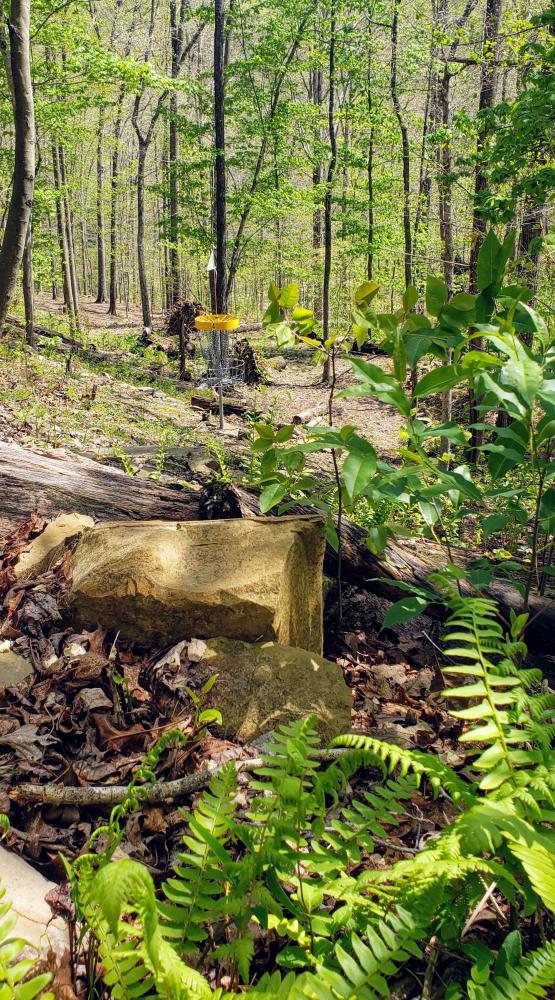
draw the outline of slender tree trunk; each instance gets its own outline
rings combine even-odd
[[[523,281],[532,292],[531,304],[533,305],[538,292],[541,255],[541,239],[547,231],[547,209],[545,205],[535,205],[528,197],[524,202],[517,254],[517,272]],[[532,341],[532,335],[527,335],[522,337],[530,346]]]
[[[137,259],[143,322],[143,334],[148,335],[152,328],[152,319],[145,258],[145,206],[144,202],[145,174],[145,166],[148,147],[143,141],[139,140],[139,145],[137,167]]]
[[[312,177],[314,204],[312,222],[312,241],[315,270],[314,303],[314,315],[319,322],[322,318],[322,292],[320,282],[321,254],[323,243],[323,223],[322,210],[320,204],[320,189],[323,177],[323,172],[319,149],[321,138],[321,131],[319,123],[315,131],[314,158]],[[311,72],[311,98],[312,102],[319,112],[322,102],[322,69],[318,67]]]
[[[70,329],[74,330],[76,323],[76,314],[71,277],[67,239],[67,231],[65,219],[65,205],[62,194],[59,153],[58,145],[54,142],[52,146],[52,163],[55,189],[56,193],[56,208],[58,237],[62,275],[62,282],[65,308],[69,319]]]
[[[11,0],[8,24],[9,56],[6,60],[14,113],[15,145],[13,180],[2,245],[0,249],[0,336],[4,326],[10,302],[17,282],[19,270],[23,257],[32,208],[35,176],[35,136],[34,105],[31,75],[29,22],[30,18],[30,0]]]
[[[367,97],[368,112],[370,123],[370,131],[368,143],[367,164],[368,204],[368,236],[367,265],[367,278],[372,281],[373,273],[373,252],[375,225],[374,204],[374,143],[375,129],[373,123],[372,66],[372,50],[371,27],[370,25],[370,38],[368,52]]]
[[[33,349],[36,345],[35,331],[34,322],[34,289],[33,260],[32,247],[33,243],[32,226],[32,220],[30,217],[28,225],[23,258],[23,280],[22,284],[24,300],[25,316],[26,342]]]
[[[324,258],[322,316],[322,328],[324,342],[330,337],[330,291],[332,260],[332,192],[337,160],[337,148],[335,118],[335,57],[336,35],[336,15],[335,0],[331,0],[329,38],[329,83],[328,106],[328,125],[330,153],[326,178],[326,186],[324,204]],[[322,377],[325,384],[329,383],[331,374],[330,367],[330,355],[327,356]]]
[[[96,165],[96,210],[97,232],[97,290],[96,303],[102,303],[106,301],[106,278],[104,232],[103,185],[104,170],[103,164],[104,122],[104,113],[102,108],[99,113]]]
[[[113,147],[111,157],[109,241],[109,304],[108,313],[114,317],[117,313],[117,210],[120,154],[119,147],[121,136],[123,103],[126,90],[122,86],[119,91],[113,137]]]
[[[169,305],[177,302],[181,295],[181,287],[180,264],[178,248],[179,232],[179,200],[178,177],[179,143],[178,114],[178,97],[176,92],[172,92],[170,99],[168,178],[169,182],[169,228],[170,246],[169,251],[170,301]],[[170,0],[171,56],[171,75],[174,80],[179,77],[182,42],[182,19],[178,17],[177,0]]]
[[[64,212],[68,253],[70,278],[72,287],[72,294],[76,321],[79,313],[79,286],[78,281],[74,234],[73,215],[69,203],[68,196],[68,181],[65,160],[65,153],[63,147],[59,145],[59,156],[60,178],[65,211]]]
[[[486,5],[483,34],[481,80],[480,84],[479,113],[483,112],[492,107],[495,100],[497,76],[496,66],[499,30],[502,8],[502,0],[486,0]],[[472,242],[469,268],[470,290],[475,293],[479,292],[477,277],[477,265],[479,253],[486,234],[487,224],[481,210],[481,200],[487,189],[487,180],[483,169],[482,154],[487,138],[488,127],[483,119],[479,125],[477,140],[473,217],[472,224]],[[470,457],[472,462],[477,462],[480,456],[479,448],[483,442],[483,430],[475,427],[472,431]],[[470,402],[470,411],[471,423],[476,424],[480,418],[478,407],[479,400],[471,395]],[[476,337],[473,346],[478,350],[484,350],[484,337]]]
[[[217,308],[219,312],[225,312],[227,307],[226,286],[227,282],[226,269],[227,214],[226,195],[225,128],[225,87],[224,70],[225,48],[225,0],[214,0],[215,14],[214,41],[214,126],[215,148],[215,213],[216,257],[217,274],[216,279],[216,290]]]
[[[478,113],[484,112],[493,106],[496,92],[498,35],[502,10],[502,0],[486,0],[482,45],[482,62]],[[472,226],[472,243],[470,259],[470,287],[472,292],[477,292],[477,260],[486,232],[486,221],[482,213],[481,200],[487,189],[487,180],[483,168],[482,155],[488,132],[487,122],[479,119],[479,127],[477,139],[477,156],[475,172],[474,202]],[[478,348],[482,345],[477,341],[474,345]]]
[[[404,263],[404,273],[406,286],[412,283],[412,243],[410,201],[410,151],[408,131],[401,108],[398,93],[397,64],[399,15],[401,0],[394,0],[391,40],[390,89],[394,111],[397,119],[401,136],[402,150],[403,196]]]

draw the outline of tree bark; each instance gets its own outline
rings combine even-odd
[[[497,62],[498,38],[502,9],[502,0],[486,0],[486,5],[482,41],[482,59],[478,114],[491,108],[495,100],[497,77]],[[479,254],[486,232],[487,225],[480,202],[487,188],[487,182],[481,158],[488,132],[488,124],[480,118],[477,139],[472,232],[472,242],[470,258],[470,290],[474,293],[478,292],[477,275],[477,263]],[[474,347],[481,349],[483,342],[476,339]]]
[[[368,142],[367,165],[368,200],[368,237],[367,264],[366,271],[368,280],[372,280],[373,274],[375,220],[374,207],[374,143],[375,129],[373,123],[372,66],[372,49],[371,26],[369,25],[370,36],[368,50],[367,97],[367,104],[370,123],[370,130]]]
[[[403,198],[404,263],[404,270],[405,282],[407,286],[412,283],[412,241],[410,203],[410,151],[408,131],[400,104],[398,93],[397,64],[398,48],[398,35],[399,15],[401,0],[394,0],[394,6],[391,39],[390,90],[394,110],[398,123],[401,136],[402,150]]]
[[[97,290],[96,303],[102,303],[106,301],[106,278],[104,232],[103,185],[104,170],[103,164],[104,120],[104,114],[102,108],[99,113],[96,164],[96,210],[97,232]]]
[[[68,195],[68,178],[66,169],[64,148],[60,145],[58,148],[59,152],[59,156],[60,178],[65,209],[64,213],[69,264],[69,270],[72,288],[73,298],[76,320],[76,322],[79,314],[79,287],[77,271],[77,265],[74,234],[73,215],[69,202]]]
[[[227,226],[225,121],[225,79],[224,75],[225,43],[225,0],[214,0],[215,17],[214,34],[214,130],[215,152],[214,177],[215,194],[214,201],[214,213],[216,244],[216,308],[218,312],[225,313],[227,308],[227,284],[226,261]]]
[[[33,244],[32,231],[32,220],[30,217],[27,230],[23,260],[23,290],[25,314],[25,320],[26,342],[32,348],[36,347],[36,342],[34,320],[34,290],[33,259],[32,248]]]
[[[316,67],[311,71],[310,90],[310,99],[316,110],[318,121],[315,131],[314,140],[312,179],[312,185],[314,204],[312,216],[312,242],[315,278],[314,291],[314,301],[313,305],[315,318],[320,321],[322,317],[322,292],[320,282],[321,252],[323,244],[323,221],[320,200],[321,196],[320,191],[323,175],[320,153],[321,131],[319,122],[320,108],[322,104],[322,71],[320,67]]]
[[[324,260],[322,306],[322,333],[324,341],[328,340],[330,333],[330,293],[332,258],[332,192],[337,160],[337,141],[335,119],[335,57],[336,35],[336,13],[335,0],[331,0],[329,35],[329,81],[328,104],[328,129],[330,152],[326,177],[326,186],[324,202]],[[330,355],[328,354],[324,367],[322,378],[324,383],[328,383],[330,379]]]
[[[61,186],[59,151],[57,143],[53,141],[52,148],[52,163],[54,182],[56,193],[56,212],[62,274],[62,282],[65,309],[68,315],[70,330],[75,331],[77,321],[70,270],[69,253],[67,241],[67,232],[65,220],[65,206]]]
[[[145,207],[144,198],[145,176],[145,166],[148,147],[140,137],[139,144],[137,166],[137,258],[139,282],[143,323],[143,334],[151,333],[152,326],[152,320],[146,268],[145,249]]]
[[[129,476],[124,472],[85,458],[67,457],[45,452],[25,449],[17,445],[0,443],[0,475],[2,483],[0,498],[0,531],[3,532],[38,508],[46,517],[52,517],[63,511],[75,511],[104,519],[132,519],[194,520],[202,517],[198,491],[185,489],[176,491],[150,480],[144,480]]]
[[[33,201],[35,174],[35,140],[34,104],[31,73],[30,48],[30,0],[11,0],[10,11],[8,22],[9,58],[8,80],[12,95],[15,135],[15,147],[13,181],[4,234],[0,251],[0,336],[4,326],[10,302],[17,282],[19,270],[23,257]]]

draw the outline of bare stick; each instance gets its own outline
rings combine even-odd
[[[79,787],[50,784],[43,785],[31,783],[24,783],[15,787],[10,793],[11,798],[18,802],[36,802],[54,805],[101,806],[112,806],[123,802],[127,794],[127,786],[116,785]],[[168,782],[160,782],[145,788],[144,803],[153,804],[184,797],[205,787],[215,775],[222,771],[222,766],[209,765],[197,772]],[[339,758],[348,752],[348,747],[317,751],[313,756],[320,761],[332,761]],[[264,765],[262,758],[257,757],[236,762],[238,772],[249,772]]]

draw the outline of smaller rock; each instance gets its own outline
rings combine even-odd
[[[40,535],[33,539],[28,549],[21,554],[14,568],[15,574],[19,580],[29,576],[32,572],[38,574],[50,568],[62,553],[65,547],[70,541],[78,536],[88,527],[93,527],[94,521],[92,517],[76,513],[59,515],[47,525]]]
[[[285,358],[282,355],[271,357],[267,359],[269,365],[276,370],[283,371],[286,367],[287,363]]]
[[[192,669],[202,671],[202,682],[212,674],[218,674],[218,679],[209,696],[210,705],[222,713],[222,734],[227,739],[239,739],[248,743],[286,723],[313,715],[317,716],[320,735],[327,741],[351,729],[352,696],[338,665],[304,649],[273,643],[248,643],[224,638],[208,639],[202,657]]]
[[[46,954],[51,948],[57,956],[69,946],[69,938],[65,922],[58,917],[53,920],[51,910],[45,900],[46,895],[57,886],[45,878],[19,857],[0,847],[0,873],[2,886],[6,891],[6,895],[12,904],[12,911],[17,917],[17,923],[9,936],[19,937],[39,950],[40,954]]]
[[[27,677],[34,672],[31,662],[23,657],[15,653],[10,649],[2,649],[0,652],[0,690],[17,685]]]

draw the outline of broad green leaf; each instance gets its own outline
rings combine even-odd
[[[497,532],[502,530],[510,523],[511,519],[508,515],[496,514],[486,517],[482,523],[482,529],[485,540],[487,539]]]
[[[484,240],[479,252],[477,264],[477,281],[479,289],[483,291],[496,283],[498,278],[498,262],[501,250],[501,245],[494,231],[491,228]]]
[[[283,287],[279,295],[279,303],[281,307],[291,309],[295,306],[298,300],[299,292],[299,288],[297,282],[292,282]]]
[[[464,379],[464,375],[456,365],[444,365],[430,372],[421,379],[417,384],[413,394],[415,398],[421,398],[439,392],[444,392],[452,388]]]
[[[366,487],[372,478],[376,470],[376,454],[372,448],[372,453],[368,452],[351,452],[345,460],[342,471],[343,479],[346,488],[350,498],[352,500]]]
[[[443,280],[432,275],[429,275],[426,282],[426,309],[433,317],[438,317],[444,304],[445,304],[448,298],[448,291],[447,286]]]
[[[416,595],[411,597],[403,597],[389,608],[384,617],[382,628],[383,629],[409,621],[416,617],[424,611],[428,605],[428,601]]]
[[[286,490],[286,486],[285,482],[279,481],[275,481],[265,486],[260,495],[260,507],[261,513],[266,513],[279,503],[284,497]]]
[[[418,301],[418,292],[416,288],[412,285],[408,285],[403,295],[403,304],[404,310],[408,312],[415,306]]]
[[[386,373],[378,366],[360,359],[351,358],[350,362],[363,385],[350,389],[346,389],[337,395],[342,396],[349,396],[372,395],[384,402],[389,403],[405,416],[409,416],[411,407],[410,401],[396,379]]]
[[[357,289],[354,296],[355,305],[359,306],[370,303],[377,293],[380,287],[379,284],[374,281],[365,281]]]

